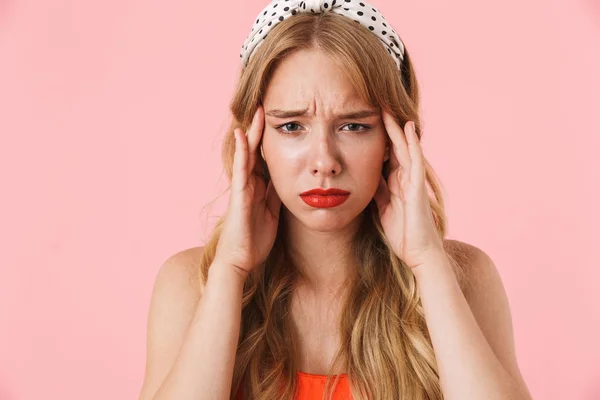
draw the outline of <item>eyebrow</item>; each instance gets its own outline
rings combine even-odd
[[[272,116],[278,118],[288,118],[302,116],[306,116],[308,109],[304,108],[305,109],[291,110],[283,110],[275,109],[267,111],[266,115]],[[370,117],[377,115],[379,115],[379,111],[367,110],[360,110],[338,115],[337,114],[337,118],[342,119],[358,119]]]

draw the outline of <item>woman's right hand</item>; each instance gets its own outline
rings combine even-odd
[[[234,130],[235,140],[235,152],[233,166],[230,197],[227,212],[216,250],[215,259],[234,268],[244,280],[252,269],[265,261],[274,243],[277,231],[281,201],[270,181],[267,186],[262,174],[262,166],[258,162],[258,149],[264,129],[264,111],[263,106],[259,104],[247,133],[238,128]]]

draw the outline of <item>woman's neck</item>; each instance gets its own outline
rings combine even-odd
[[[286,219],[284,236],[287,254],[300,273],[300,284],[316,294],[338,293],[350,279],[355,271],[354,264],[354,256],[352,250],[353,239],[360,225],[360,216],[343,229],[335,231],[317,231],[309,228],[289,213],[281,216]]]

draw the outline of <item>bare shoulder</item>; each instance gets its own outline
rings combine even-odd
[[[200,263],[204,247],[193,247],[178,252],[168,257],[161,266],[156,276],[152,292],[147,318],[146,349],[146,366],[140,399],[150,399],[158,389],[166,377],[176,358],[202,293],[202,281],[200,277]]]
[[[444,239],[444,245],[445,249],[460,263],[462,267],[466,268],[466,265],[471,264],[477,256],[481,256],[482,250],[475,246],[462,241],[451,239]]]
[[[495,263],[489,255],[482,249],[474,245],[464,242],[456,240],[444,240],[444,246],[446,250],[451,257],[456,269],[458,269],[459,280],[465,296],[472,308],[478,308],[489,304],[490,301],[496,301],[496,306],[508,308],[508,301],[501,276]]]
[[[200,277],[200,263],[204,247],[198,246],[179,251],[173,254],[166,259],[158,271],[154,284],[151,302],[151,306],[157,306],[157,302],[170,306],[170,301],[177,301],[178,305],[186,307],[188,309],[197,303],[201,295],[203,288],[202,284],[203,280]],[[151,309],[150,312],[155,311]]]
[[[512,319],[510,304],[501,276],[492,258],[483,250],[471,244],[455,240],[446,240],[444,244],[446,251],[455,259],[466,283],[463,292],[471,310],[481,330],[497,358],[523,392],[525,398],[531,398],[517,362]]]
[[[204,249],[203,245],[182,250],[172,255],[165,260],[159,271],[156,280],[156,284],[160,283],[166,285],[176,285],[175,289],[182,290],[189,294],[191,299],[197,301],[201,294],[203,288],[201,284],[200,273],[200,263]]]
[[[496,284],[501,283],[499,275],[496,266],[490,256],[482,249],[474,245],[462,241],[447,239],[444,242],[444,249],[450,254],[462,288],[465,295],[468,297],[476,294],[483,284],[489,283],[489,279],[497,279]]]

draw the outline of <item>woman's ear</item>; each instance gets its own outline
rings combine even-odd
[[[260,148],[261,155],[263,159],[264,161],[265,159],[264,153],[263,151],[263,147],[261,143]]]
[[[390,157],[390,151],[389,142],[389,138],[386,142],[386,144],[384,156],[384,162],[388,161]]]

